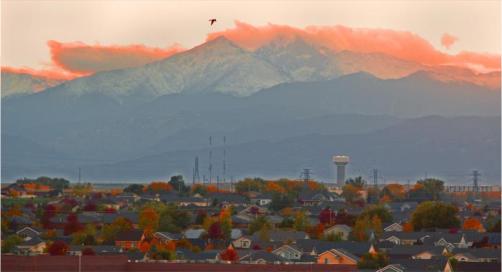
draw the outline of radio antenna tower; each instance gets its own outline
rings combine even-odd
[[[378,171],[377,169],[373,169],[373,183],[375,188],[378,188]]]
[[[223,166],[222,173],[223,183],[227,182],[226,181],[226,136],[223,136],[223,161],[222,168]]]
[[[81,183],[81,169],[79,166],[78,171],[78,183]]]
[[[212,182],[212,136],[209,136],[209,170],[208,168],[209,172],[209,184],[213,183]]]
[[[193,179],[192,184],[199,183],[200,183],[199,168],[199,159],[197,155],[195,158],[195,164],[193,172]]]

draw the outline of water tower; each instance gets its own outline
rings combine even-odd
[[[349,158],[348,156],[340,155],[335,155],[337,156],[333,156],[332,160],[335,165],[336,165],[336,169],[337,175],[336,182],[339,187],[343,186],[345,182],[345,168],[346,166],[349,162]]]

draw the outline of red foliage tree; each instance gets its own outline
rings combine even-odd
[[[209,228],[208,231],[208,235],[210,239],[222,239],[224,236],[221,226],[222,225],[218,222],[214,222]]]
[[[220,258],[223,260],[231,262],[236,262],[239,258],[238,254],[237,253],[233,248],[230,247],[220,253]]]
[[[335,220],[334,220],[336,215],[335,214],[331,209],[327,207],[320,212],[319,216],[319,220],[321,224],[325,224],[329,225],[333,224]]]
[[[51,255],[65,255],[68,251],[69,248],[67,244],[63,241],[58,240],[51,244],[48,249],[48,253]]]
[[[91,255],[95,255],[95,251],[91,248],[89,247],[85,247],[82,251],[82,255],[86,255],[87,256]]]
[[[46,205],[44,211],[42,218],[41,219],[42,225],[43,223],[44,228],[49,229],[53,227],[52,225],[53,225],[50,221],[51,218],[55,215],[57,210],[55,206],[51,204]]]
[[[96,211],[97,207],[95,203],[93,202],[89,202],[84,206],[83,210],[84,208],[84,211]]]
[[[67,222],[64,227],[64,235],[69,235],[75,232],[79,231],[83,229],[83,225],[78,221],[78,218],[76,214],[72,213],[70,214],[69,214],[67,218]]]

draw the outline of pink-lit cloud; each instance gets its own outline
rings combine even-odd
[[[500,70],[500,55],[484,54],[469,52],[461,52],[455,55],[446,54],[438,50],[429,42],[423,38],[411,32],[385,29],[353,28],[342,26],[309,26],[303,29],[291,27],[292,26],[270,24],[258,27],[236,20],[234,28],[212,33],[207,36],[207,40],[211,40],[219,36],[224,36],[245,48],[253,50],[265,44],[278,36],[286,37],[300,37],[306,40],[337,51],[346,50],[365,53],[376,52],[384,53],[398,58],[432,66],[441,65],[454,65],[469,68],[474,68],[481,72]]]
[[[66,43],[50,40],[48,44],[50,51],[52,61],[54,65],[70,72],[84,74],[90,74],[98,72],[119,69],[141,66],[154,61],[168,57],[184,50],[179,45],[175,45],[165,48],[148,47],[144,45],[136,45],[122,46],[114,45],[110,46],[100,45],[90,45],[80,42]]]
[[[62,70],[57,68],[43,69],[39,69],[39,70],[26,67],[19,68],[15,67],[6,66],[2,66],[0,71],[4,72],[16,74],[25,74],[37,77],[53,80],[70,80],[75,78],[81,76],[81,74],[77,74],[69,72],[70,71]]]
[[[444,33],[441,38],[441,43],[446,49],[450,49],[451,46],[458,41],[458,38],[447,33]]]

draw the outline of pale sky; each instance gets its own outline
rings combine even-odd
[[[1,56],[2,66],[42,68],[50,63],[50,57],[47,41],[73,42],[78,41],[89,44],[116,45],[143,44],[149,46],[164,48],[174,43],[178,43],[187,49],[205,41],[207,33],[234,27],[234,19],[257,26],[265,25],[269,23],[303,28],[310,25],[342,25],[350,27],[375,28],[410,31],[419,35],[427,40],[440,50],[452,54],[462,51],[482,52],[500,54],[501,10],[501,1],[343,1],[170,1],[43,1],[1,0]],[[440,39],[445,32],[459,39],[449,50],[441,46]],[[218,22],[211,28],[208,22],[208,18],[217,18]]]

